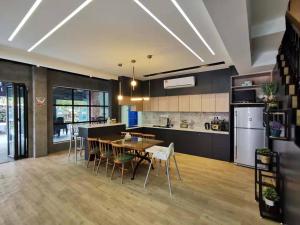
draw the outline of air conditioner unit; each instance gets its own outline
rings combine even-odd
[[[195,85],[195,77],[193,76],[189,76],[191,77],[187,77],[172,79],[164,80],[164,89],[172,89],[179,88],[194,87]]]

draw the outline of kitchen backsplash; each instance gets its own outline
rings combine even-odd
[[[151,124],[151,125],[155,124],[159,124],[159,120],[160,116],[167,116],[170,118],[171,122],[174,126],[175,127],[179,127],[180,125],[181,120],[185,120],[189,123],[189,127],[193,129],[202,128],[200,129],[204,128],[204,123],[209,122],[211,122],[216,116],[221,120],[225,119],[227,122],[229,119],[229,113],[200,113],[178,112],[143,112],[142,115],[142,123],[145,125]]]

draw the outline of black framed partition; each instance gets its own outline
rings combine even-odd
[[[7,142],[8,156],[15,159],[15,160],[29,157],[28,156],[28,95],[26,87],[24,84],[9,83],[6,85],[7,109]]]
[[[105,91],[94,90],[80,89],[61,87],[54,87],[52,91],[53,91],[53,132],[53,137],[54,142],[66,141],[62,139],[60,140],[54,137],[60,137],[61,129],[65,135],[69,135],[68,126],[70,124],[75,124],[95,122],[105,122],[110,115],[110,109],[109,92]]]

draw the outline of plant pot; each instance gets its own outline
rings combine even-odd
[[[273,207],[275,204],[275,202],[264,197],[263,198],[264,200],[266,205],[271,206],[269,207]]]
[[[281,133],[281,130],[276,129],[272,129],[272,127],[270,130],[271,136],[276,137],[280,137]]]
[[[262,155],[260,155],[260,158],[261,162],[266,164],[270,164],[271,158],[270,156]]]

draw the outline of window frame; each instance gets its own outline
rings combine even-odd
[[[53,108],[58,106],[61,107],[72,107],[72,122],[56,123],[53,120],[53,126],[56,125],[60,125],[67,124],[65,125],[72,124],[78,124],[95,122],[95,121],[91,119],[91,110],[93,107],[96,108],[102,108],[103,110],[103,117],[107,119],[110,115],[110,106],[111,108],[110,100],[109,91],[95,90],[76,88],[72,88],[66,87],[57,86],[52,88],[52,97],[53,101],[52,108],[52,113],[54,112]],[[57,88],[71,89],[72,93],[72,98],[71,100],[72,104],[56,104],[56,102],[54,102],[54,90]],[[89,114],[89,118],[87,121],[75,122],[74,119],[75,119],[74,114],[74,108],[76,108],[77,107],[87,107],[88,109]],[[88,91],[89,94],[88,99],[88,105],[86,105],[74,104],[74,92],[79,90],[82,91]],[[103,104],[95,104],[91,104],[92,98],[91,92],[96,92],[103,93],[102,100]],[[107,97],[108,102],[105,101],[105,97],[107,93],[108,97],[108,99]],[[106,109],[108,109],[108,115],[106,115]]]

